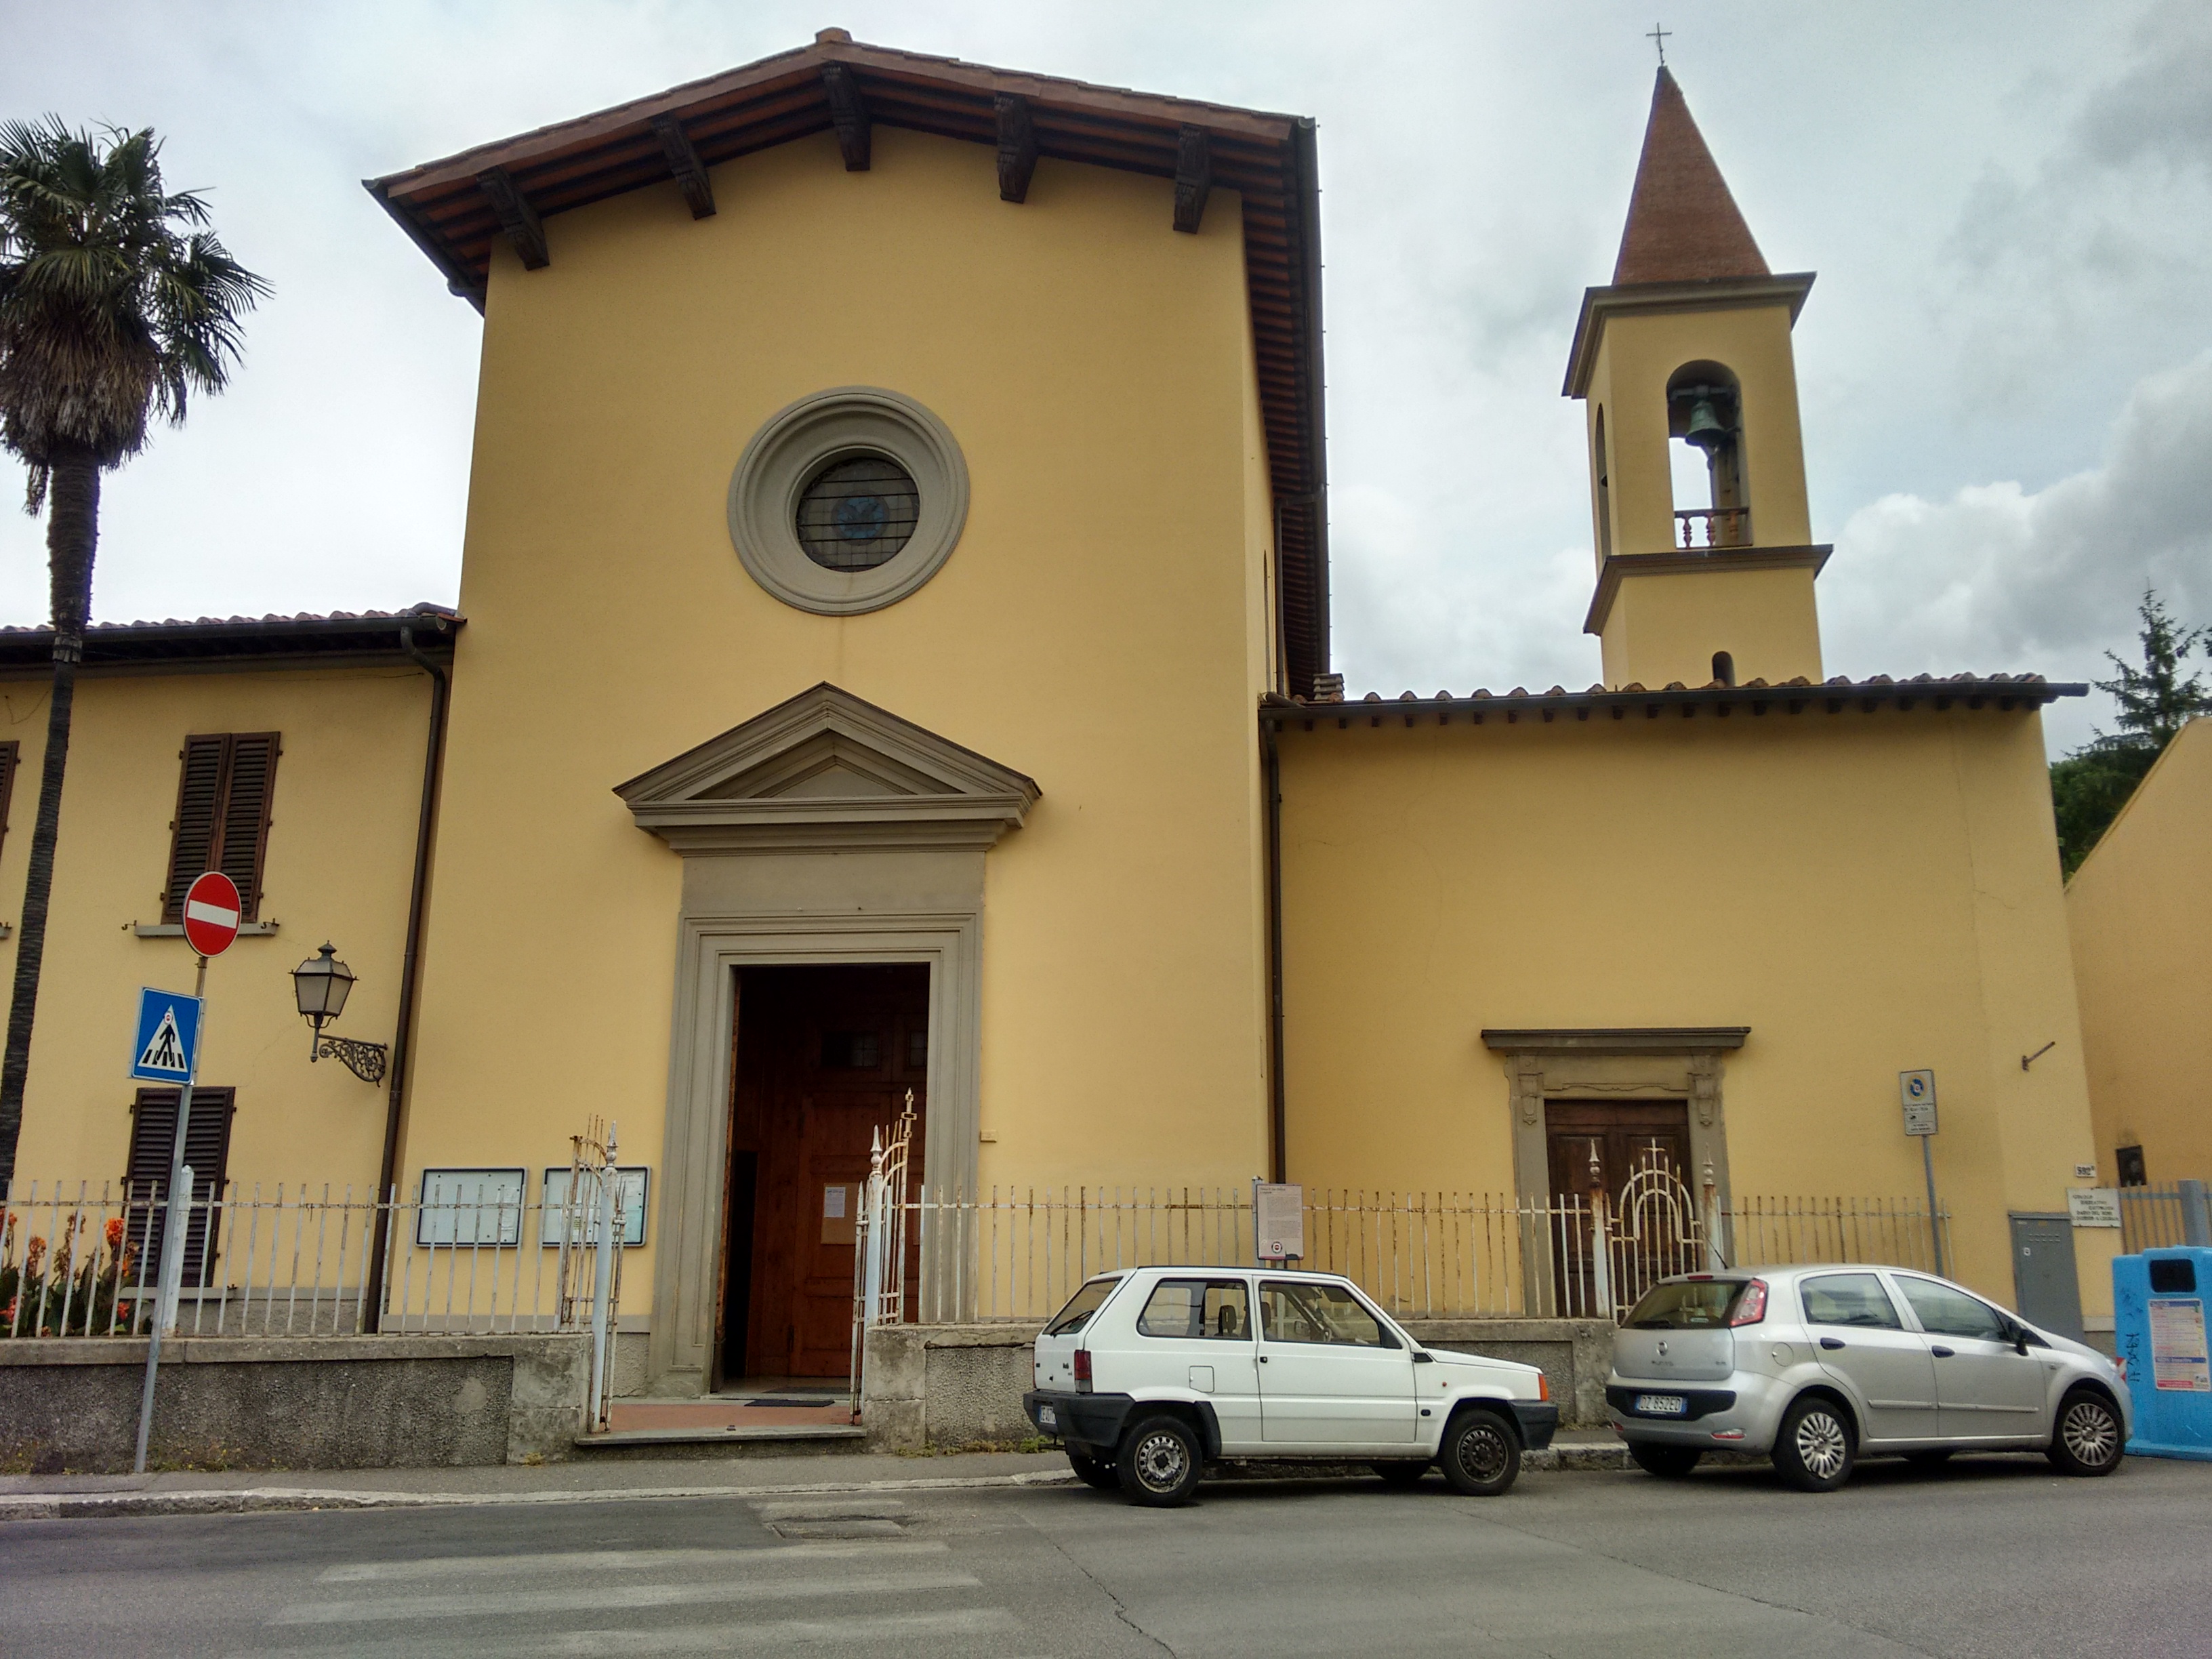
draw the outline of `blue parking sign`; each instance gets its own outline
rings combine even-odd
[[[191,1081],[195,1073],[203,1009],[202,1000],[187,994],[142,988],[130,1075],[135,1079],[180,1084]]]

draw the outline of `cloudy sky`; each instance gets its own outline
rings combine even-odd
[[[205,188],[232,250],[275,283],[235,386],[108,482],[94,614],[103,619],[392,606],[456,595],[479,327],[357,181],[798,45],[833,22],[867,41],[1319,118],[1323,173],[1336,659],[1356,691],[1586,684],[1597,677],[1596,642],[1578,632],[1592,578],[1580,418],[1558,391],[1581,289],[1609,276],[1650,92],[1650,0],[1431,5],[843,0],[480,0],[349,5],[0,1],[0,113],[156,127],[173,185]],[[1828,4],[1706,0],[1666,8],[1671,64],[1772,268],[1820,273],[1796,333],[1815,536],[1838,548],[1820,586],[1830,672],[2026,671],[2085,678],[2107,647],[2131,649],[2135,597],[2154,584],[2185,617],[2212,622],[2212,9],[2174,0]],[[46,616],[41,526],[0,502],[0,621],[34,623]],[[2076,743],[2110,713],[2098,696],[2051,720],[2054,750]]]

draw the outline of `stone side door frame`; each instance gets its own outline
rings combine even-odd
[[[1551,1100],[1680,1099],[1689,1103],[1690,1177],[1695,1198],[1703,1202],[1702,1187],[1709,1170],[1723,1218],[1721,1249],[1733,1260],[1727,1215],[1733,1206],[1723,1096],[1723,1055],[1744,1046],[1750,1027],[1597,1028],[1485,1029],[1481,1041],[1504,1061],[1518,1201],[1547,1207],[1552,1202],[1545,1104]],[[1531,1256],[1522,1264],[1529,1306],[1541,1305],[1549,1265]]]

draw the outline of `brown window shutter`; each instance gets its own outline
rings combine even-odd
[[[193,879],[210,868],[215,848],[217,820],[230,749],[230,738],[225,734],[187,736],[184,750],[162,915],[163,923],[181,923],[184,896]]]
[[[279,733],[233,734],[216,848],[211,866],[230,877],[238,888],[242,900],[241,921],[258,921],[274,774],[279,747]]]
[[[0,842],[3,842],[12,802],[12,791],[19,763],[20,744],[15,740],[0,741]]]
[[[127,1237],[140,1251],[149,1284],[156,1273],[163,1239],[169,1168],[174,1140],[179,1090],[149,1086],[137,1091],[125,1178],[130,1212]],[[196,1086],[187,1132],[185,1163],[193,1171],[193,1200],[201,1203],[222,1194],[227,1182],[227,1160],[234,1104],[234,1089]],[[219,1237],[210,1236],[210,1217],[204,1212],[193,1214],[187,1230],[183,1283],[195,1287],[208,1284],[219,1255]]]

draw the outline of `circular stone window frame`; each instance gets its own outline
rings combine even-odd
[[[950,557],[962,534],[969,498],[964,456],[948,427],[926,406],[903,394],[875,386],[845,386],[822,391],[791,404],[771,417],[749,442],[732,474],[726,512],[732,543],[746,571],[768,592],[797,609],[828,617],[861,614],[892,605],[927,583]],[[915,530],[900,552],[872,570],[838,571],[817,564],[804,550],[795,528],[800,495],[827,465],[866,454],[884,457],[904,469],[915,483],[920,507]]]

